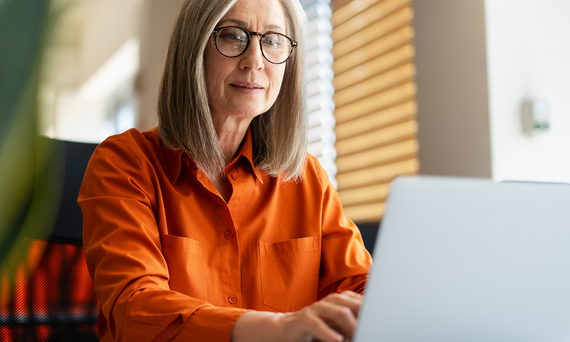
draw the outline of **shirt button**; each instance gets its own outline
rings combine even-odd
[[[233,235],[231,231],[227,230],[224,233],[224,238],[228,239],[228,240],[232,238]]]
[[[233,295],[230,295],[228,298],[228,302],[231,304],[235,304],[237,301],[237,297]]]
[[[235,173],[232,173],[231,177],[233,180],[237,180],[239,178],[239,174],[237,172],[233,172]]]

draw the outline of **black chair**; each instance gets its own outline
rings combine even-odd
[[[87,271],[82,248],[82,214],[77,202],[78,193],[88,161],[97,145],[72,142],[56,141],[45,138],[40,139],[46,139],[45,143],[54,144],[56,150],[63,155],[65,161],[63,186],[60,206],[53,230],[48,236],[40,232],[32,232],[17,241],[13,256],[23,252],[26,260],[0,270],[0,292],[11,295],[7,298],[0,298],[0,341],[6,342],[17,341],[98,341],[97,326],[97,315],[99,304],[95,294],[92,282]]]
[[[377,235],[379,231],[379,222],[371,222],[369,223],[361,223],[357,224],[363,239],[364,245],[371,255],[374,249]]]

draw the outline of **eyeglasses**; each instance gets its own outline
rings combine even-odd
[[[246,51],[250,44],[252,39],[252,35],[260,36],[260,48],[263,55],[266,60],[273,64],[280,64],[286,62],[290,57],[295,47],[299,44],[292,39],[282,34],[273,32],[268,32],[264,34],[257,32],[249,32],[234,26],[228,26],[215,29],[213,32],[215,44],[218,51],[224,56],[232,58],[240,56]]]

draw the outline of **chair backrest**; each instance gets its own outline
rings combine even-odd
[[[90,277],[87,271],[82,248],[82,214],[77,202],[77,196],[88,161],[97,145],[62,141],[52,141],[65,157],[65,178],[59,210],[54,228],[49,237],[38,234],[24,237],[18,241],[13,253],[26,255],[25,262],[0,270],[0,293],[10,293],[9,298],[0,298],[0,341],[98,341],[97,328],[97,314],[99,306]]]

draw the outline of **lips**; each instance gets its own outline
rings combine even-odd
[[[230,84],[230,85],[235,87],[247,89],[256,89],[261,90],[265,88],[259,84],[255,83],[243,82],[234,82]]]

